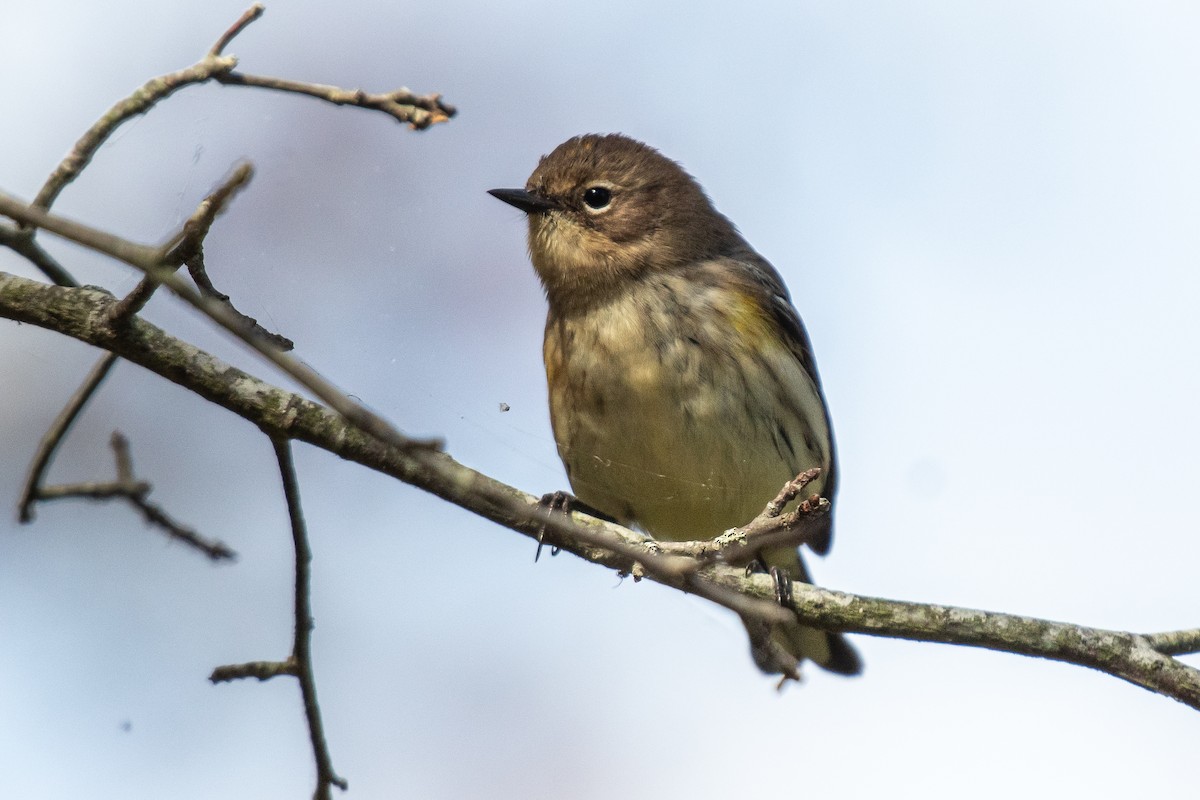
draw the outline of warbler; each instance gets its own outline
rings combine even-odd
[[[835,447],[829,415],[807,335],[779,274],[713,206],[702,187],[679,165],[644,143],[616,133],[572,137],[542,158],[523,189],[495,189],[489,193],[527,213],[529,254],[549,303],[543,350],[553,432],[574,495],[584,504],[661,540],[706,540],[752,520],[789,480],[810,467],[822,469],[810,490],[832,500],[838,482]],[[842,636],[792,624],[770,624],[744,617],[755,662],[764,671],[798,679],[798,665],[806,658],[835,673],[854,675],[862,670],[858,655]],[[796,547],[759,553],[763,565],[798,581],[812,582]],[[822,555],[832,541],[832,516],[809,547]]]

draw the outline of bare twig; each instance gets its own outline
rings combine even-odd
[[[8,247],[36,267],[56,285],[74,287],[79,285],[72,275],[38,244],[34,238],[35,230],[0,223],[0,246]]]
[[[27,204],[8,194],[0,192],[0,213],[20,223],[44,229],[96,251],[130,264],[145,265],[145,269],[165,270],[163,259],[167,252],[167,248],[138,244],[89,226],[49,213],[35,203]]]
[[[48,210],[59,195],[86,167],[103,144],[127,120],[149,111],[158,103],[184,87],[214,80],[227,85],[252,86],[314,97],[337,105],[350,105],[381,111],[415,129],[424,129],[435,123],[447,121],[457,112],[436,94],[420,96],[404,88],[381,94],[281,79],[233,73],[238,62],[235,57],[223,55],[223,51],[236,36],[263,14],[263,5],[255,4],[248,9],[217,41],[203,57],[193,65],[152,79],[113,106],[85,132],[51,174],[33,201],[32,206]],[[0,243],[19,252],[58,285],[78,285],[73,278],[33,242],[31,230],[27,235],[17,235],[10,231],[0,230]],[[19,220],[25,228],[38,227],[36,222],[28,216]]]
[[[59,195],[86,167],[102,144],[125,122],[134,117],[147,112],[156,104],[180,89],[190,85],[207,82],[216,74],[233,69],[237,62],[235,58],[227,56],[209,55],[192,66],[151,79],[129,96],[117,102],[78,140],[73,148],[52,173],[34,200],[33,205],[47,210]]]
[[[127,485],[114,488],[113,484],[87,484],[42,488],[43,477],[56,449],[86,403],[116,362],[116,355],[107,352],[99,361],[67,404],[40,443],[29,472],[18,504],[20,521],[32,521],[34,501],[74,497],[108,498],[124,495],[139,508],[148,521],[169,531],[171,535],[205,551],[213,558],[231,557],[233,552],[218,543],[214,545],[205,542],[193,532],[170,519],[162,510],[144,499],[149,487],[141,491],[130,491]],[[185,224],[172,254],[176,258],[199,259],[202,242],[212,223],[228,201],[250,178],[252,171],[248,165],[242,165],[216,190],[205,199]],[[129,318],[138,312],[150,298],[159,283],[147,275],[133,291],[109,310],[109,324],[116,326],[126,324]],[[245,324],[257,328],[263,336],[281,346],[291,346],[291,341],[260,329],[253,319],[241,315]],[[128,464],[127,448],[117,448],[119,473],[122,452]],[[24,232],[30,245],[36,247],[31,238],[32,228]],[[239,314],[224,296],[224,301],[232,314]]]
[[[31,204],[10,215],[21,203],[0,194],[0,211],[20,223],[16,227],[0,222],[0,245],[16,251],[60,287],[77,287],[77,281],[35,241],[37,230],[44,227],[141,269],[146,276],[123,301],[108,305],[103,314],[112,339],[130,336],[138,314],[161,284],[167,284],[172,291],[254,348],[381,443],[400,449],[426,450],[438,447],[439,443],[408,439],[381,418],[362,407],[301,362],[282,353],[293,348],[290,340],[267,331],[232,305],[229,296],[218,291],[207,274],[204,261],[204,240],[215,218],[252,175],[251,167],[244,163],[203,202],[179,232],[160,248],[140,245],[76,223],[51,217],[48,210],[62,191],[83,172],[103,143],[127,120],[144,113],[182,87],[215,79],[227,85],[242,85],[306,95],[331,103],[379,110],[417,130],[447,120],[457,112],[436,94],[419,96],[404,88],[381,94],[232,72],[238,60],[222,53],[245,28],[264,13],[263,6],[257,2],[219,37],[204,57],[190,67],[155,78],[109,109],[78,141],[49,177]],[[127,440],[117,432],[113,436],[117,481],[43,487],[43,479],[59,443],[119,356],[110,348],[60,414],[38,449],[19,505],[22,521],[32,520],[34,502],[65,497],[123,498],[139,509],[147,521],[215,559],[234,558],[234,553],[219,542],[208,543],[147,500],[151,485],[135,479]],[[347,783],[333,771],[317,702],[311,655],[310,563],[311,559],[288,437],[272,435],[288,505],[296,555],[295,634],[292,654],[286,662],[257,662],[220,668],[213,672],[213,682],[243,677],[266,679],[278,674],[294,674],[300,683],[317,769],[316,798],[329,798],[331,785],[346,789]],[[200,292],[193,292],[173,274],[180,264],[186,264]]]
[[[349,105],[381,111],[416,130],[423,130],[434,124],[445,122],[457,114],[457,109],[443,101],[440,94],[416,95],[406,87],[383,93],[369,93],[359,89],[345,89],[340,87],[294,81],[286,79],[245,74],[231,71],[215,78],[218,82],[227,85],[249,86],[306,95],[337,105]]]
[[[61,441],[84,407],[119,358],[113,353],[107,352],[99,359],[83,382],[53,422],[39,444],[25,481],[18,504],[19,521],[26,524],[34,519],[34,506],[40,495],[44,476]]]
[[[140,511],[147,522],[164,531],[169,537],[203,553],[214,561],[236,559],[236,553],[220,541],[210,541],[172,519],[162,508],[146,499],[152,488],[150,484],[134,477],[128,441],[121,433],[113,432],[111,439],[117,474],[116,481],[37,486],[37,482],[27,483],[27,491],[32,486],[32,500],[47,501],[71,498],[82,498],[99,500],[123,499]],[[60,423],[73,407],[76,415],[83,402],[77,405],[74,398],[52,428],[52,432],[60,427]],[[92,374],[77,393],[76,398],[82,397],[92,378],[100,373],[104,362],[104,358],[93,370]],[[65,432],[71,420],[60,429]],[[31,471],[30,480],[34,482],[34,471]]]
[[[177,240],[163,258],[166,263],[185,262],[200,248],[216,218],[222,213],[235,195],[249,183],[253,176],[253,166],[247,162],[243,162],[234,168],[226,179],[201,202],[177,234]]]
[[[229,177],[202,201],[177,234],[178,240],[161,258],[162,267],[176,268],[181,264],[202,258],[203,241],[216,217],[239,189],[246,185],[252,176],[253,170],[249,164],[243,163],[234,170]],[[144,307],[160,284],[154,275],[147,275],[132,292],[114,307],[109,321],[111,325],[119,326],[124,324]]]
[[[119,481],[86,482],[67,484],[57,484],[45,487],[39,491],[38,499],[45,501],[73,498],[104,500],[117,498],[129,499],[143,496],[153,489],[149,483],[142,481]]]
[[[447,121],[456,114],[456,109],[442,100],[439,94],[418,95],[405,88],[383,93],[369,93],[359,89],[346,89],[339,87],[229,71],[213,77],[220,83],[228,85],[248,86],[305,95],[337,105],[349,105],[381,111],[416,130],[422,130],[434,124]],[[208,53],[210,57],[219,56],[233,39],[247,26],[263,14],[265,8],[260,4],[255,4],[215,43]]]
[[[294,343],[286,337],[266,330],[253,318],[237,310],[233,305],[228,295],[217,291],[206,272],[203,255],[203,243],[214,221],[241,188],[247,184],[253,175],[253,167],[243,162],[217,188],[204,199],[168,244],[162,245],[158,251],[159,268],[149,271],[135,289],[113,308],[109,323],[114,326],[121,326],[142,309],[162,282],[162,275],[177,268],[180,263],[186,264],[201,293],[215,303],[224,307],[228,316],[237,322],[238,326],[279,349],[285,351],[293,349]]]
[[[804,488],[822,473],[818,467],[801,473],[784,485],[775,498],[771,500],[757,517],[745,526],[734,528],[710,540],[678,542],[656,542],[656,547],[665,553],[696,558],[701,564],[717,560],[734,565],[744,565],[754,560],[764,550],[803,544],[821,531],[828,522],[826,516],[830,510],[829,501],[816,495],[803,501],[790,511],[783,513],[785,507],[798,497]]]
[[[335,409],[356,426],[382,441],[401,447],[417,449],[437,449],[442,445],[438,439],[414,439],[404,436],[389,423],[352,399],[302,361],[279,350],[273,343],[248,327],[243,319],[229,310],[226,305],[201,295],[178,279],[164,262],[169,246],[155,247],[135,243],[77,222],[53,215],[0,192],[0,213],[20,221],[25,221],[122,261],[140,270],[167,287],[176,295],[243,341]],[[169,241],[178,241],[178,234]]]
[[[250,678],[263,681],[282,676],[295,676],[297,672],[297,666],[292,660],[286,661],[257,661],[238,664],[224,665],[215,668],[209,677],[210,682],[215,684]]]
[[[280,334],[270,331],[261,325],[257,319],[242,312],[233,305],[229,295],[218,291],[209,278],[206,271],[203,250],[198,247],[196,252],[187,260],[186,265],[201,294],[217,305],[224,307],[228,316],[242,329],[247,331],[250,337],[260,339],[281,352],[293,351],[295,344],[291,339]]]
[[[259,661],[217,667],[210,676],[210,682],[217,683],[253,677],[261,681],[284,675],[295,676],[299,682],[317,771],[317,783],[314,799],[329,800],[331,785],[345,790],[349,784],[334,771],[325,736],[317,697],[312,657],[311,568],[312,554],[302,510],[299,487],[289,441],[285,438],[272,436],[271,440],[279,467],[288,510],[295,557],[294,598],[293,602],[294,628],[292,652],[285,661]]]
[[[195,257],[188,260],[187,265],[189,273],[196,284],[202,295],[218,301],[230,301],[230,296],[217,290],[207,273],[202,251],[199,247]]]
[[[243,13],[239,19],[225,31],[209,50],[209,55],[216,56],[221,55],[226,46],[250,24],[262,16],[266,8],[260,3],[255,3]]]
[[[1185,630],[1148,634],[1144,637],[1148,644],[1157,651],[1164,654],[1173,656],[1191,654],[1200,652],[1200,629]]]
[[[143,277],[135,287],[111,309],[109,324],[115,327],[119,327],[127,323],[130,318],[139,313],[149,301],[159,286],[159,282],[149,277]]]
[[[343,790],[347,789],[347,781],[334,772],[325,736],[317,698],[312,658],[311,569],[312,554],[301,506],[299,488],[289,440],[280,438],[271,438],[278,463],[287,504],[295,554],[294,621],[294,638],[291,662],[295,663],[317,769],[317,788],[314,796],[320,800],[328,799],[330,784]]]

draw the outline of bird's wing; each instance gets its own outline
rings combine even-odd
[[[783,280],[771,264],[752,250],[729,259],[740,265],[742,274],[760,296],[766,309],[784,337],[791,352],[809,377],[820,396],[830,438],[830,468],[824,476],[823,496],[833,502],[838,484],[836,445],[828,405],[825,399],[809,338],[798,313],[793,304]],[[813,551],[822,555],[827,553],[832,543],[832,515],[829,515],[829,526],[808,543]],[[802,469],[804,465],[797,465],[797,470]]]

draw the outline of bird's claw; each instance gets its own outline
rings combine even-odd
[[[559,490],[543,495],[537,503],[549,514],[560,513],[567,515],[573,512],[579,512],[607,522],[617,523],[616,518],[585,503],[567,492]],[[540,556],[546,531],[546,525],[544,521],[537,533],[538,547],[535,557],[535,563]],[[561,549],[556,546],[552,546],[551,555],[556,555]]]
[[[539,501],[539,505],[546,510],[547,514],[552,514],[556,513],[569,514],[573,504],[576,500],[573,496],[566,492],[559,490],[542,495]],[[537,538],[537,548],[535,554],[535,564],[539,559],[543,549],[547,523],[543,522],[538,531]],[[557,546],[551,546],[551,556],[556,556],[560,550]]]
[[[746,576],[757,574],[769,574],[773,580],[775,599],[780,606],[791,608],[793,596],[792,585],[792,580],[786,569],[776,566],[768,567],[761,558],[757,558],[747,564],[745,572]]]
[[[792,580],[786,571],[783,568],[772,566],[769,571],[774,583],[775,597],[777,604],[787,608],[791,608],[793,596],[792,587]]]

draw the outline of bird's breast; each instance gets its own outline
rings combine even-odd
[[[708,538],[728,528],[748,522],[799,470],[828,464],[831,447],[820,393],[785,345],[741,294],[666,281],[580,313],[548,319],[544,349],[552,421],[558,448],[575,494],[583,501],[663,539]]]

